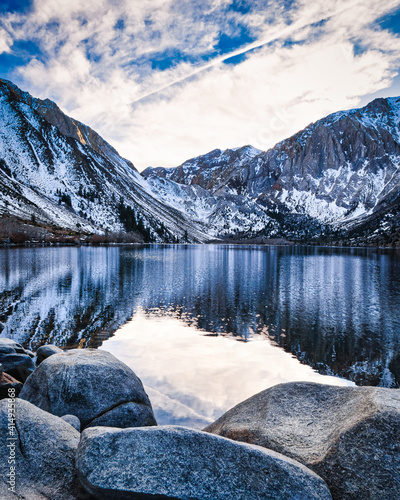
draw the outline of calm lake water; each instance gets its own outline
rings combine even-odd
[[[238,402],[276,383],[297,380],[311,380],[325,383],[344,384],[349,382],[332,376],[339,376],[360,384],[400,387],[400,253],[388,250],[299,247],[261,247],[205,245],[148,245],[133,247],[0,249],[0,319],[6,326],[1,335],[16,339],[32,349],[46,343],[54,343],[62,347],[101,347],[113,353],[133,368],[145,384],[160,423],[177,423],[200,428]]]

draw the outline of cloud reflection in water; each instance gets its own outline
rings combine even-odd
[[[267,338],[245,342],[239,342],[224,336],[210,337],[177,319],[169,317],[150,317],[139,310],[130,321],[119,329],[114,336],[104,342],[101,348],[110,352],[130,366],[141,379],[145,386],[151,400],[159,424],[179,424],[201,429],[216,419],[231,407],[260,391],[279,383],[302,380],[337,385],[354,385],[341,378],[320,375],[307,365],[301,364],[298,360],[275,345]]]

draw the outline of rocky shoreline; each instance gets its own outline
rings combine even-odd
[[[172,425],[157,426],[150,401],[139,378],[131,369],[108,352],[94,349],[76,349],[65,351],[53,345],[41,346],[35,354],[10,339],[0,338],[1,379],[0,424],[2,463],[1,470],[0,497],[32,500],[153,499],[243,500],[252,499],[318,499],[351,500],[400,498],[400,390],[371,387],[338,387],[302,382],[281,384],[260,393],[234,407],[202,431]]]

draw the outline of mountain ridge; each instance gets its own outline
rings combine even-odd
[[[2,174],[0,181],[0,213],[26,221],[33,220],[41,226],[59,227],[79,233],[104,234],[111,232],[134,232],[146,241],[166,242],[189,241],[205,241],[209,239],[201,224],[195,225],[176,209],[165,204],[158,196],[151,192],[146,182],[131,163],[118,155],[117,151],[87,126],[65,115],[55,103],[34,98],[8,81],[0,80],[0,170]]]
[[[237,197],[240,212],[243,197],[264,213],[264,229],[244,227],[243,237],[287,237],[303,242],[315,240],[329,232],[332,241],[351,240],[356,243],[378,243],[387,236],[395,242],[400,239],[396,200],[400,189],[400,97],[376,99],[363,108],[337,112],[313,123],[289,138],[279,142],[267,151],[256,153],[250,158],[242,157],[236,166],[226,166],[225,156],[229,156],[233,150],[217,150],[187,161],[180,166],[172,169],[146,169],[142,174],[156,190],[161,188],[160,184],[170,182],[190,187],[195,184],[206,190],[208,195],[217,199]],[[387,219],[393,216],[395,224],[384,220],[391,228],[390,232],[375,222],[371,227],[371,232],[377,231],[376,236],[368,235],[368,218],[376,221],[378,215]],[[365,223],[366,227],[357,238],[352,236]],[[215,232],[216,236],[226,236],[221,230],[221,223]],[[210,214],[203,221],[212,224],[214,220]],[[185,210],[177,201],[175,207]],[[293,226],[298,226],[297,231],[293,230]],[[248,147],[234,150],[242,151]]]
[[[47,98],[43,100],[32,96],[27,92],[23,91],[12,82],[8,80],[2,79],[2,82],[24,102],[35,110],[48,121],[47,122],[57,127],[61,134],[76,139],[83,145],[89,145],[97,152],[102,154],[107,157],[119,156],[118,152],[95,131],[81,122],[70,117],[63,112],[55,102]]]
[[[164,242],[255,241],[288,240],[301,243],[363,244],[400,244],[400,97],[378,98],[362,108],[333,113],[313,123],[266,151],[259,150],[250,145],[224,150],[217,149],[172,168],[150,167],[140,174],[129,160],[122,158],[114,148],[89,127],[65,114],[54,101],[34,98],[11,82],[0,79],[0,214],[2,218],[13,217],[53,230],[57,227],[79,234],[106,235],[111,232],[131,232],[144,241]]]

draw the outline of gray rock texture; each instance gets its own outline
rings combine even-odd
[[[13,341],[9,342],[3,342],[11,339],[0,339],[0,362],[3,366],[3,370],[12,376],[24,382],[27,378],[35,369],[35,365],[30,355],[26,353],[23,347]]]
[[[2,365],[4,372],[15,378],[24,382],[29,375],[34,371],[35,367],[30,351],[25,350],[22,345],[9,338],[0,338],[0,362]]]
[[[0,353],[6,353],[4,354],[13,353],[18,353],[25,354],[26,352],[22,345],[18,343],[12,339],[8,338],[0,338]]]
[[[44,410],[59,416],[70,414],[77,416],[80,420],[83,428],[91,425],[95,420],[97,425],[124,427],[156,425],[155,420],[149,399],[140,380],[131,369],[108,352],[94,349],[75,349],[59,354],[55,354],[42,362],[31,377],[27,381],[20,394],[21,398],[29,401]]]
[[[0,355],[3,355],[16,353],[16,352],[15,348],[10,345],[1,345],[0,343]]]
[[[59,354],[63,353],[63,350],[58,347],[57,346],[52,344],[50,344],[39,347],[36,353],[37,356],[36,365],[38,365],[45,359],[55,354]]]
[[[269,499],[273,500],[294,499],[309,499],[322,500],[331,498],[328,488],[321,478],[300,464],[275,452],[251,445],[243,444],[199,431],[177,426],[121,429],[98,427],[84,430],[78,449],[76,465],[79,479],[88,492],[100,500],[152,498],[193,499],[202,500]]]
[[[152,409],[146,402],[146,404],[137,402],[127,402],[127,403],[119,405],[94,419],[85,426],[87,427],[102,426],[110,426],[112,422],[118,428],[152,426],[157,425]]]
[[[0,498],[4,499],[49,500],[71,500],[76,499],[79,488],[74,467],[76,450],[79,442],[80,434],[68,424],[61,419],[41,410],[28,402],[16,398],[15,403],[15,431],[10,430],[9,399],[0,400],[0,451],[2,459],[0,463]],[[12,486],[13,472],[15,476],[15,491],[9,490]]]
[[[73,427],[79,432],[80,432],[81,428],[81,424],[79,418],[74,415],[72,415],[68,414],[61,417],[64,421],[68,423]]]
[[[278,385],[260,393],[239,404],[204,430],[233,439],[266,447],[298,460],[318,474],[326,481],[335,499],[350,500],[374,499],[389,500],[400,497],[400,390],[370,387],[338,387],[299,382]]]

